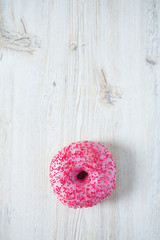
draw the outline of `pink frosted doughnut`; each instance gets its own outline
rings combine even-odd
[[[87,141],[83,141],[81,142],[73,143],[59,151],[57,155],[55,155],[51,162],[50,169],[50,182],[54,192],[58,197],[63,204],[68,205],[68,207],[77,208],[87,207],[91,207],[102,201],[111,194],[112,190],[115,188],[116,174],[116,165],[112,157],[107,148],[102,145],[98,143]]]

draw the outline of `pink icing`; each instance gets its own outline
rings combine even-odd
[[[112,191],[115,187],[116,175],[116,165],[112,157],[107,148],[105,148],[102,144],[88,141],[81,142],[73,143],[72,144],[64,148],[55,155],[51,162],[50,169],[50,182],[54,192],[58,197],[63,204],[68,205],[68,207],[77,208],[87,207],[91,207],[102,201],[107,197],[109,197]]]

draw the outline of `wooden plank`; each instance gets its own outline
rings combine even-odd
[[[143,1],[107,0],[84,0],[24,1],[0,0],[0,7],[0,174],[0,239],[7,240],[78,239],[95,240],[100,239],[105,240],[130,239],[134,240],[151,239],[158,240],[160,236],[159,226],[160,222],[160,152],[159,148],[160,138],[160,82],[160,2],[156,0]],[[90,140],[100,142],[107,146],[113,155],[117,164],[117,181],[116,188],[111,197],[96,206],[86,209],[71,209],[61,204],[53,194],[49,181],[49,167],[52,157],[63,147],[78,140]]]

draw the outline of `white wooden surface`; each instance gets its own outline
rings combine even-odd
[[[38,0],[1,0],[0,5],[0,148],[0,239],[5,240],[70,240],[74,239],[93,240],[160,240],[160,0],[46,0],[42,1]],[[117,184],[112,196],[99,205],[91,208],[74,210],[62,205],[53,194],[49,181],[49,167],[51,159],[58,150],[74,141],[89,140],[101,142],[107,146],[113,155],[117,164]]]

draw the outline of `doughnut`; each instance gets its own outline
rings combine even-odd
[[[110,196],[112,191],[115,187],[116,177],[116,165],[111,155],[106,147],[99,143],[88,141],[82,141],[73,143],[59,151],[53,158],[50,165],[50,182],[54,192],[62,203],[70,208],[74,208],[91,207],[101,202],[106,198]]]

